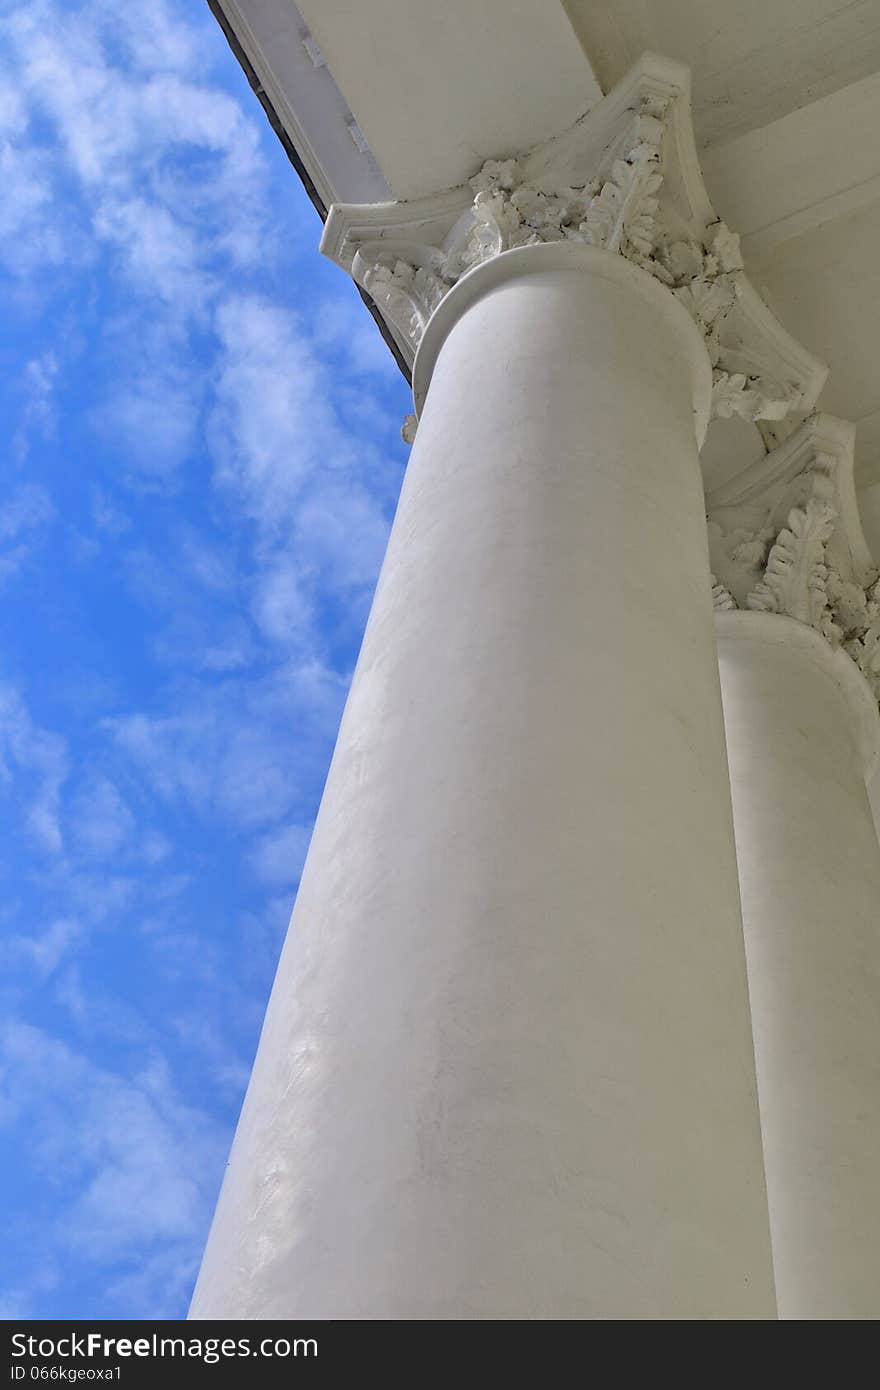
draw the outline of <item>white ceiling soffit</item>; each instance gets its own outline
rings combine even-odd
[[[876,73],[765,126],[702,152],[701,163],[706,184],[720,213],[740,233],[746,256],[761,256],[805,232],[880,201],[880,142],[875,135],[880,109],[880,73]]]
[[[513,156],[568,127],[602,97],[594,73],[559,0],[388,0],[300,0],[300,11],[372,149],[395,198],[413,198],[463,183],[489,158]],[[359,201],[347,192],[341,201]]]
[[[855,82],[880,68],[880,0],[722,0],[564,0],[566,11],[604,89],[617,82],[642,52],[651,49],[688,64],[693,72],[693,116],[698,146],[710,145],[754,129]]]

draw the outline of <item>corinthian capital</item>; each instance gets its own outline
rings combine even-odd
[[[713,573],[713,597],[716,609],[737,608],[794,618],[820,633],[833,647],[841,646],[865,675],[875,695],[880,700],[880,583],[861,526],[853,480],[854,425],[819,413],[809,418],[775,450],[707,497],[710,557]]]
[[[623,256],[660,281],[682,302],[702,332],[713,369],[715,415],[772,420],[813,409],[827,369],[791,337],[765,305],[745,275],[737,236],[717,217],[709,201],[696,155],[690,110],[688,69],[650,53],[597,105],[567,131],[520,156],[487,161],[467,185],[414,201],[367,205],[335,205],[330,211],[322,243],[323,252],[350,272],[380,305],[411,362],[431,315],[454,284],[480,264],[511,249],[543,242],[574,240]]]

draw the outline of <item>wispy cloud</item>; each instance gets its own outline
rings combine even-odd
[[[92,1061],[43,1029],[14,1023],[0,1035],[0,1123],[26,1137],[27,1160],[36,1174],[53,1185],[63,1176],[68,1200],[51,1228],[31,1232],[37,1260],[118,1261],[137,1250],[142,1277],[132,1274],[107,1290],[108,1303],[121,1303],[129,1315],[149,1316],[166,1303],[163,1281],[169,1275],[183,1286],[191,1279],[197,1242],[203,1237],[219,1172],[225,1155],[226,1134],[208,1114],[181,1099],[160,1056],[146,1057],[136,1073],[124,1077]]]
[[[66,744],[60,736],[41,727],[35,723],[19,693],[10,684],[0,684],[0,795],[5,789],[7,796],[16,783],[16,800],[26,829],[42,848],[52,852],[60,851],[63,843],[59,815],[61,787],[68,773],[68,758]]]
[[[180,713],[160,716],[134,714],[107,719],[106,727],[120,749],[128,756],[158,796],[170,803],[182,803],[203,816],[216,817],[241,831],[263,826],[285,815],[304,790],[290,763],[297,746],[277,716],[270,722],[253,717],[260,692],[248,683],[232,682],[202,693]],[[293,706],[286,711],[288,720],[297,718]]]
[[[311,825],[290,824],[277,827],[261,838],[250,855],[250,862],[255,873],[262,881],[274,887],[287,886],[292,891],[300,875],[311,835]]]
[[[118,854],[130,841],[135,834],[136,822],[131,810],[112,781],[105,776],[92,776],[87,780],[73,800],[71,811],[71,833],[74,844],[81,853],[91,858],[105,859]]]
[[[335,735],[400,476],[403,384],[351,284],[318,267],[314,210],[293,214],[293,181],[256,106],[236,99],[242,81],[208,12],[179,0],[0,0],[0,177],[0,250],[19,354],[0,386],[11,402],[13,470],[0,516],[0,566],[22,615],[5,635],[5,683],[0,683],[0,788],[10,828],[0,852],[10,887],[0,911],[6,931],[1,991],[13,1022],[0,1041],[2,1119],[15,1156],[5,1183],[12,1245],[26,1256],[0,1303],[12,1315],[180,1315],[186,1302]]]
[[[148,370],[130,367],[118,383],[110,383],[103,400],[90,413],[96,431],[113,452],[121,455],[125,474],[139,485],[167,484],[174,473],[185,466],[196,446],[200,399],[199,384],[187,370],[171,363]]]
[[[37,539],[54,517],[55,509],[48,493],[44,487],[35,483],[23,483],[16,486],[0,507],[0,582],[18,572],[32,553]]]
[[[27,362],[22,375],[21,391],[24,401],[18,427],[13,437],[13,456],[19,464],[23,463],[27,455],[31,433],[38,433],[44,438],[51,437],[55,428],[55,412],[53,399],[54,383],[59,367],[57,355],[54,350],[49,350]]]
[[[82,934],[82,923],[70,918],[61,918],[54,921],[44,930],[38,930],[32,934],[13,934],[4,941],[2,949],[7,965],[21,959],[32,966],[40,979],[44,980],[53,973]]]

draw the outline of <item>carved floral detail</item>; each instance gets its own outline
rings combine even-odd
[[[729,373],[717,367],[713,367],[713,415],[722,418],[730,418],[735,415],[747,420],[775,420],[783,418],[796,403],[794,393],[775,388],[768,392],[760,377],[750,377],[740,372]]]
[[[714,572],[711,577],[714,610],[741,609],[788,616],[813,628],[835,648],[842,647],[863,673],[880,703],[880,583],[877,568],[854,569],[845,577],[831,560],[835,535],[843,524],[839,503],[839,461],[817,449],[808,465],[784,486],[799,489],[802,500],[788,510],[784,526],[768,525],[756,530],[736,528],[725,531],[715,520],[708,519],[708,538],[713,567],[724,576],[720,583]],[[838,554],[847,554],[847,547],[838,548]]]
[[[727,589],[717,581],[715,575],[710,575],[710,579],[712,587],[713,609],[716,611],[726,611],[735,610],[737,606],[735,600]]]
[[[605,179],[599,177],[573,187],[553,171],[529,180],[519,160],[487,161],[470,183],[474,198],[470,221],[457,245],[454,240],[446,261],[446,278],[457,279],[466,271],[501,252],[520,246],[571,239],[624,255],[640,264],[648,262],[655,246],[658,195],[663,179],[661,164],[667,102],[644,96],[634,110],[621,155],[613,159]]]
[[[880,701],[880,624],[877,620],[878,602],[877,585],[872,592],[876,595],[872,603],[875,619],[864,631],[843,643],[844,649],[855,662],[866,678],[875,697]]]
[[[391,265],[379,261],[366,270],[363,276],[363,286],[407,335],[419,340],[431,315],[451,286],[445,279],[425,267],[417,267],[397,257]]]
[[[853,659],[866,678],[876,698],[880,701],[880,584],[874,572],[873,581],[864,588],[845,581],[834,571],[830,569],[826,585],[830,604],[844,651]]]
[[[831,641],[839,641],[840,633],[831,615],[826,588],[828,570],[825,560],[825,546],[835,526],[836,513],[829,504],[812,496],[803,507],[793,508],[789,513],[787,526],[782,529],[770,551],[763,578],[746,599],[746,608],[756,611],[783,614],[810,625]]]
[[[657,237],[658,194],[663,181],[662,151],[668,102],[647,97],[642,99],[630,136],[630,147],[624,157],[613,160],[609,174],[589,204],[578,230],[582,239],[589,244],[624,255],[640,264],[649,260],[653,253]]]
[[[827,370],[785,331],[746,279],[737,238],[714,214],[699,167],[690,112],[688,74],[679,63],[646,53],[620,82],[567,130],[514,158],[487,161],[469,183],[418,198],[368,205],[334,204],[325,225],[321,248],[376,297],[406,358],[413,358],[427,323],[443,296],[469,271],[508,250],[546,242],[576,241],[625,258],[657,279],[681,302],[702,332],[714,373],[713,403],[716,414],[777,422],[793,411],[806,415],[815,402]]]
[[[474,197],[469,213],[461,217],[430,268],[375,246],[376,261],[362,274],[362,283],[415,347],[438,303],[462,275],[505,251],[534,244],[574,240],[624,256],[665,284],[686,309],[704,336],[713,370],[713,412],[722,417],[737,415],[747,419],[781,419],[796,402],[799,393],[769,379],[765,373],[744,371],[727,354],[721,336],[724,321],[736,303],[738,282],[744,274],[738,236],[719,220],[709,225],[702,241],[675,235],[664,225],[659,196],[663,182],[663,147],[669,102],[644,96],[632,116],[629,131],[605,176],[572,187],[556,171],[527,179],[521,160],[487,161],[469,184]]]

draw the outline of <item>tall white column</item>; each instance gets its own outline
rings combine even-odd
[[[751,612],[722,612],[716,616],[742,896],[779,1316],[789,1319],[877,1318],[880,1313],[880,853],[864,780],[878,750],[878,704],[853,661],[811,628],[784,615]]]
[[[430,322],[415,365],[419,428],[193,1306],[193,1317],[540,1318],[774,1317],[775,1309],[737,880],[697,449],[707,410],[711,374],[701,335],[683,307],[650,275],[608,252],[567,242],[513,249],[479,266],[450,291]]]
[[[686,68],[649,54],[570,130],[515,159],[488,160],[467,185],[411,201],[331,208],[321,248],[371,293],[413,368],[420,425],[194,1302],[193,1317],[775,1317],[745,965],[697,448],[709,411],[776,420],[814,405],[826,370],[783,330],[746,279],[737,239],[712,210],[696,161]]]

